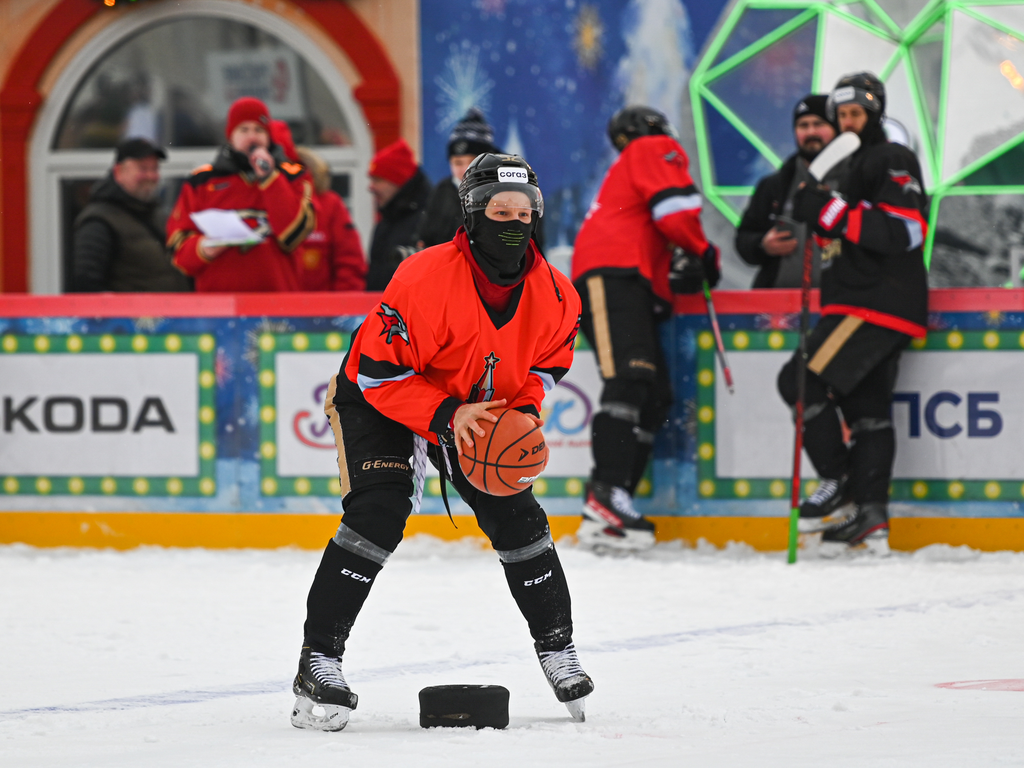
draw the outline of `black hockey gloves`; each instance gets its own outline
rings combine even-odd
[[[793,217],[797,220],[807,223],[817,234],[823,237],[835,238],[841,236],[844,231],[848,212],[848,206],[845,200],[837,193],[822,187],[803,186],[793,195]]]
[[[683,294],[700,293],[703,289],[703,281],[707,281],[710,287],[716,286],[720,280],[721,274],[719,263],[719,249],[715,246],[710,244],[702,255],[695,254],[678,247],[673,250],[669,274],[669,285],[672,293]]]

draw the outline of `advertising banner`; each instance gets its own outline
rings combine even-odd
[[[324,413],[324,400],[331,378],[337,373],[350,339],[343,334],[269,333],[260,337],[261,492],[266,495],[335,495],[339,493],[337,454],[333,433]],[[546,396],[542,405],[543,430],[550,453],[548,467],[537,484],[538,493],[547,496],[579,496],[591,467],[590,425],[602,388],[594,356],[585,346],[577,352],[572,369]],[[426,495],[440,495],[438,481],[428,485]]]
[[[926,340],[917,341],[901,357],[892,413],[897,448],[894,467],[893,498],[956,500],[962,498],[1019,498],[1024,478],[1024,464],[1020,460],[1020,436],[1024,421],[1024,355],[1020,353],[1018,332],[931,332]],[[779,498],[789,493],[794,433],[792,417],[776,392],[776,376],[795,348],[796,334],[777,331],[740,331],[725,334],[736,391],[730,396],[715,368],[712,337],[706,332],[698,335],[699,493],[712,498]],[[804,454],[801,476],[813,479],[814,470]]]
[[[110,336],[24,337],[4,336],[5,351],[0,378],[2,425],[0,435],[0,465],[7,493],[99,493],[109,495],[190,495],[214,493],[213,462],[215,457],[212,355],[214,344],[212,336]]]

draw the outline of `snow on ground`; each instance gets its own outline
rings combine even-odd
[[[320,554],[301,551],[220,551],[147,548],[126,552],[0,546],[0,765],[7,767],[318,766],[486,766],[492,768],[535,766],[1024,766],[1024,692],[941,689],[937,682],[1024,678],[1024,555],[935,547],[878,561],[825,561],[808,557],[789,567],[781,554],[757,554],[743,547],[689,550],[665,543],[643,558],[603,558],[565,544],[559,546],[574,598],[577,647],[597,687],[587,704],[587,722],[574,724],[547,686],[494,554],[471,543],[448,543],[418,536],[403,543],[382,574],[355,629],[345,659],[346,675],[361,701],[346,731],[332,734],[296,730],[287,722],[306,594]],[[499,684],[511,689],[509,729],[419,729],[417,693],[424,686],[450,683]]]

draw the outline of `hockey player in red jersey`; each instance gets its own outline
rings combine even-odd
[[[582,298],[582,330],[596,353],[604,385],[600,409],[592,421],[593,470],[587,487],[578,538],[582,543],[601,548],[640,550],[654,545],[654,525],[635,510],[631,499],[652,451],[654,436],[667,417],[672,398],[671,384],[659,338],[659,323],[671,316],[673,293],[701,291],[703,279],[716,286],[720,274],[718,249],[707,241],[700,222],[702,199],[689,174],[688,159],[666,117],[647,107],[629,107],[613,115],[608,126],[610,141],[621,154],[611,166],[575,240],[571,277]]]
[[[213,164],[199,168],[184,183],[167,225],[168,246],[173,252],[173,262],[177,268],[195,279],[196,292],[262,292],[299,290],[299,284],[290,254],[315,228],[315,214],[311,199],[314,184],[300,165],[287,162],[276,163],[271,154],[270,116],[266,106],[259,99],[244,97],[231,104],[226,125],[227,144],[221,148]],[[234,210],[262,239],[254,244],[233,245],[217,244],[201,234],[190,215],[207,209]]]
[[[842,132],[854,132],[862,140],[836,190],[806,185],[794,195],[794,218],[809,224],[822,248],[821,317],[808,338],[804,406],[804,446],[821,479],[817,492],[801,504],[799,526],[802,532],[822,532],[823,552],[836,554],[856,548],[882,555],[888,554],[888,499],[896,441],[890,414],[900,355],[912,339],[926,335],[928,290],[923,251],[928,215],[919,162],[910,148],[888,141],[883,126],[886,95],[883,83],[870,71],[843,76],[829,95],[827,110]],[[784,401],[792,407],[798,401],[797,360],[794,356],[780,372],[777,385]],[[850,444],[844,442],[842,422],[850,429]]]
[[[580,299],[568,279],[550,267],[530,239],[544,206],[534,171],[518,156],[487,154],[478,156],[467,170],[459,190],[465,223],[452,241],[423,250],[404,261],[358,331],[338,375],[332,379],[324,406],[337,442],[344,516],[334,538],[328,543],[308,596],[303,648],[293,688],[297,698],[291,721],[297,727],[340,731],[358,702],[342,675],[342,657],[350,630],[380,570],[402,539],[405,523],[413,507],[414,476],[421,494],[427,458],[455,485],[499,555],[510,590],[528,624],[542,668],[557,697],[578,721],[584,718],[583,700],[594,686],[580,666],[573,642],[569,592],[544,513],[530,489],[508,497],[490,496],[468,484],[455,455],[482,433],[477,421],[496,421],[489,409],[502,406],[521,410],[539,421],[542,398],[570,368],[579,321]],[[326,714],[313,714],[317,704]],[[486,372],[486,390],[479,386]]]

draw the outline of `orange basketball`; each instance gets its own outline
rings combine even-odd
[[[497,496],[508,496],[529,488],[545,468],[548,460],[548,449],[540,427],[524,413],[513,409],[495,408],[488,411],[498,417],[497,423],[481,420],[477,422],[485,431],[484,437],[473,434],[474,446],[463,445],[463,454],[459,459],[462,471],[473,486],[486,493]]]

